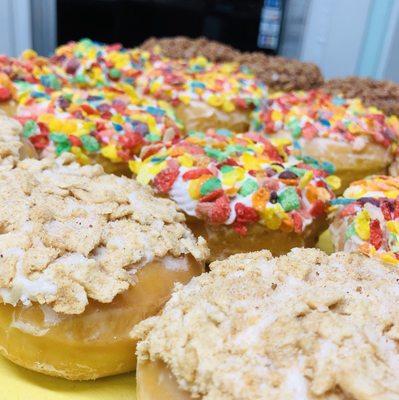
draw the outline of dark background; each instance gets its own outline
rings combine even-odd
[[[135,47],[151,36],[162,37],[185,35],[193,38],[203,36],[229,44],[239,49],[250,51],[259,50],[274,54],[279,49],[260,49],[257,45],[262,8],[265,2],[261,0],[165,0],[57,0],[57,42],[62,43],[87,37],[99,41],[108,42],[120,42],[127,47]],[[281,2],[268,0],[272,6]]]

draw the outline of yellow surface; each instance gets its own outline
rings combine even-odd
[[[135,374],[126,374],[114,377],[100,379],[96,381],[86,382],[74,382],[50,377],[24,369],[13,364],[0,356],[0,400],[94,400],[136,400],[135,389]]]
[[[330,232],[327,230],[321,234],[318,242],[316,247],[320,248],[322,250],[328,254],[332,254],[334,251],[334,246],[332,241]]]

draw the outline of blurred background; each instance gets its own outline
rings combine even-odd
[[[193,37],[204,36],[229,44],[242,50],[252,51],[256,50],[317,63],[326,78],[339,77],[350,75],[368,76],[381,79],[389,79],[399,82],[399,0],[191,0],[0,0],[0,53],[15,56],[30,46],[43,55],[49,55],[57,45],[85,37],[104,42],[119,42],[128,47],[137,46],[150,36],[159,37],[181,35]]]

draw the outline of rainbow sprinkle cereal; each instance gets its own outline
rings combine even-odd
[[[374,107],[367,107],[363,105],[360,99],[346,99],[340,96],[334,96],[326,93],[321,90],[313,90],[308,92],[301,91],[278,95],[271,99],[267,105],[253,113],[252,128],[256,131],[261,131],[268,134],[285,133],[295,141],[297,147],[301,147],[301,140],[309,141],[317,137],[350,143],[357,152],[363,149],[370,141],[395,151],[397,139],[399,135],[399,119],[395,116],[388,117],[381,111]]]
[[[170,196],[188,215],[202,219],[211,224],[231,225],[236,232],[245,235],[250,224],[259,223],[271,230],[281,230],[300,233],[316,218],[324,213],[327,202],[334,197],[332,190],[339,186],[339,178],[329,174],[333,166],[327,164],[322,165],[309,158],[299,160],[289,155],[290,142],[283,139],[268,140],[260,135],[253,133],[235,134],[225,129],[203,132],[190,132],[186,138],[180,140],[173,145],[153,149],[149,147],[140,158],[130,161],[129,165],[140,183],[153,185],[159,193]]]
[[[267,88],[262,82],[257,80],[253,74],[246,68],[236,63],[212,63],[202,56],[188,60],[181,60],[159,59],[146,67],[144,73],[138,76],[136,83],[137,90],[145,95],[169,101],[174,106],[181,104],[188,105],[194,101],[201,101],[212,107],[218,108],[228,113],[238,110],[251,110],[263,100],[267,98]]]
[[[126,162],[141,151],[144,146],[158,142],[173,141],[182,134],[181,125],[175,120],[172,108],[163,102],[137,102],[135,96],[128,96],[111,87],[99,89],[83,90],[65,88],[48,94],[44,92],[39,97],[33,92],[27,93],[18,107],[17,117],[24,125],[23,133],[42,155],[54,154],[58,155],[68,151],[74,153],[80,162],[84,164],[91,162],[90,158],[99,154],[113,163]]]
[[[336,250],[355,251],[371,256],[379,257],[384,262],[395,265],[399,263],[399,178],[384,176],[372,176],[360,181],[354,182],[345,191],[342,197],[331,201],[331,215],[334,219],[329,229]]]

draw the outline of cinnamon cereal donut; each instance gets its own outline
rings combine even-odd
[[[198,132],[190,132],[187,137],[167,146],[148,148],[136,159],[128,162],[139,183],[152,185],[159,194],[170,197],[188,216],[187,223],[194,233],[205,237],[211,250],[210,260],[215,260],[240,252],[247,252],[266,248],[276,255],[285,253],[293,247],[312,246],[316,243],[318,234],[325,224],[325,207],[330,199],[334,198],[332,190],[339,187],[339,179],[313,163],[307,163],[290,156],[289,151],[290,141],[278,139],[270,141],[255,133],[235,134],[225,129],[216,131],[209,129],[206,133]]]
[[[345,189],[350,182],[373,174],[386,173],[390,165],[396,156],[399,133],[399,119],[395,116],[388,117],[381,111],[373,107],[365,107],[360,99],[348,99],[338,96],[332,96],[321,90],[306,92],[295,92],[279,95],[272,99],[267,106],[255,112],[252,126],[254,130],[262,132],[273,137],[288,137],[293,139],[296,152],[302,156],[314,158],[320,162],[330,162],[335,166],[337,175],[342,181],[341,190]]]
[[[184,224],[184,217],[169,200],[155,198],[151,192],[128,178],[105,174],[100,166],[79,166],[71,155],[65,154],[56,160],[24,160],[16,168],[0,173],[0,324],[0,353],[18,365],[43,373],[70,379],[87,380],[134,370],[136,364],[134,355],[135,341],[128,336],[132,328],[143,319],[157,313],[168,298],[175,282],[185,283],[202,272],[207,249],[202,238],[196,239]]]
[[[339,253],[329,256],[314,249],[295,249],[286,256],[272,259],[267,251],[233,256],[224,261],[211,263],[211,272],[193,279],[186,287],[179,285],[160,315],[148,319],[134,328],[134,336],[140,340],[137,347],[138,361],[138,400],[254,400],[292,400],[297,399],[320,400],[393,400],[399,397],[399,357],[397,344],[399,321],[397,314],[399,299],[397,270],[364,256]]]

